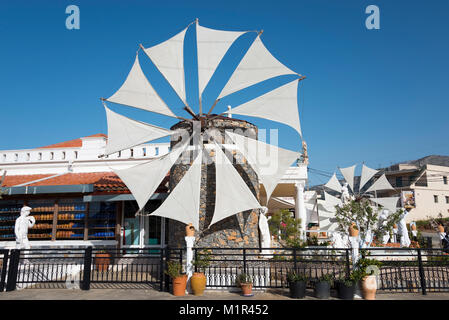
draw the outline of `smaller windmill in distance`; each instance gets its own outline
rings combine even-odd
[[[384,172],[378,179],[374,180],[374,176],[380,171],[368,167],[363,164],[361,172],[360,183],[357,189],[355,187],[355,171],[356,165],[349,167],[339,169],[345,181],[342,186],[335,173],[323,187],[327,188],[340,194],[340,197],[334,196],[324,191],[325,200],[319,204],[319,208],[320,230],[327,231],[336,231],[338,225],[335,217],[336,211],[335,206],[341,206],[346,200],[354,200],[359,201],[364,198],[369,200],[375,206],[381,205],[391,213],[397,212],[397,204],[400,197],[377,197],[377,191],[394,190],[394,188],[388,181]],[[370,186],[366,188],[369,182],[372,182]]]

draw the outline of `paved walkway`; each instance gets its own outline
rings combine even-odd
[[[253,297],[244,297],[240,293],[214,290],[206,290],[203,296],[188,295],[181,297],[176,297],[169,293],[150,289],[110,289],[92,289],[88,291],[84,291],[75,289],[25,289],[0,293],[0,300],[227,300],[231,301],[236,300],[295,300],[288,297],[288,290],[255,291]],[[420,293],[380,293],[376,295],[377,300],[449,300],[449,292],[445,293],[430,293],[425,296]],[[308,291],[305,300],[317,300],[313,295],[313,291]],[[331,296],[330,300],[339,300]],[[332,296],[336,295],[333,291]]]

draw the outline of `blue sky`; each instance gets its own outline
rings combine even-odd
[[[434,154],[448,155],[449,137],[449,76],[449,0],[419,1],[347,0],[243,1],[4,1],[0,2],[0,99],[2,136],[0,149],[32,148],[106,131],[106,118],[99,98],[111,96],[124,80],[133,62],[139,42],[148,47],[168,39],[198,17],[201,25],[212,28],[228,30],[264,30],[262,40],[275,57],[291,69],[308,77],[300,85],[299,108],[303,135],[309,146],[310,167],[330,172],[336,168],[364,162],[372,168]],[[282,147],[300,150],[300,140],[294,130],[279,124],[252,118],[244,118],[263,128],[279,128],[279,140]],[[172,119],[120,106],[111,105],[112,109],[134,118],[167,127],[175,123]],[[81,14],[80,30],[69,30],[65,27],[66,7],[72,4],[79,6]],[[369,30],[365,28],[366,8],[371,3],[380,8],[380,30]],[[189,72],[187,86],[189,90],[188,102],[197,110],[196,74]],[[224,111],[227,104],[235,104],[259,92],[252,90],[220,102],[214,111]],[[179,107],[179,103],[162,84],[154,86],[166,91],[167,101],[179,115],[187,116]],[[141,54],[142,67],[151,80],[157,75]],[[237,55],[251,43],[251,36],[246,36],[234,50]],[[325,182],[326,177],[310,174],[310,184]],[[215,86],[211,85],[203,98],[213,100]],[[281,83],[284,79],[261,86],[261,90]]]

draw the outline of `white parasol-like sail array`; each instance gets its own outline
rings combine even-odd
[[[185,105],[184,109],[196,118],[202,115],[201,104],[201,96],[220,63],[236,40],[244,34],[252,31],[228,31],[212,29],[200,26],[197,20],[171,38],[159,44],[146,48],[140,44],[140,48],[156,67]],[[198,151],[188,170],[161,205],[151,215],[174,219],[187,224],[191,223],[199,230],[199,220],[202,160],[205,146],[195,141],[195,135],[184,141],[180,141],[170,153],[126,169],[114,170],[130,190],[142,210],[175,163],[181,158],[184,152]],[[298,75],[297,79],[279,87],[230,110],[231,113],[266,119],[285,124],[295,129],[301,137],[301,131],[297,101],[298,82],[305,78],[284,65],[271,54],[262,42],[259,33],[241,60],[217,98],[209,113],[220,98],[268,79],[283,75]],[[177,132],[125,117],[109,109],[106,105],[106,101],[192,122],[175,114],[153,87],[150,80],[146,77],[140,65],[138,51],[133,65],[124,83],[111,97],[103,99],[108,123],[108,141],[104,155],[109,155],[159,138],[173,135]],[[227,145],[214,143],[207,146],[215,150],[216,184],[216,198],[214,214],[209,226],[240,212],[261,207],[259,201],[222,150]],[[267,192],[267,202],[282,176],[291,164],[301,156],[299,152],[287,150],[252,139],[230,133],[233,144],[244,156],[253,168],[264,185]],[[186,95],[184,55],[184,40],[187,30],[196,27],[196,42],[198,65],[198,82],[200,112],[197,116],[188,105]],[[189,147],[191,140],[194,145]]]
[[[354,189],[354,178],[356,165],[345,168],[339,168],[340,171],[346,182],[351,189],[353,195],[363,196],[374,192],[374,197],[371,196],[367,198],[375,205],[380,205],[388,210],[392,213],[396,212],[399,197],[377,197],[377,191],[386,190],[394,190],[384,174],[383,174],[372,183],[371,186],[364,191],[365,186],[379,171],[368,167],[363,164],[361,174],[359,187],[357,194]],[[335,215],[336,211],[335,206],[339,206],[343,203],[342,199],[331,195],[324,190],[325,200],[320,203],[321,204],[319,213],[320,219],[320,229],[325,230],[335,230],[337,226]],[[335,172],[328,182],[323,186],[339,193],[343,196],[342,192],[343,188],[336,176]]]

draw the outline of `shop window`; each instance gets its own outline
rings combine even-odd
[[[396,177],[396,187],[400,187],[404,186],[402,184],[402,177]]]
[[[89,207],[88,226],[88,240],[111,240],[115,239],[116,217],[116,202],[91,202]]]

